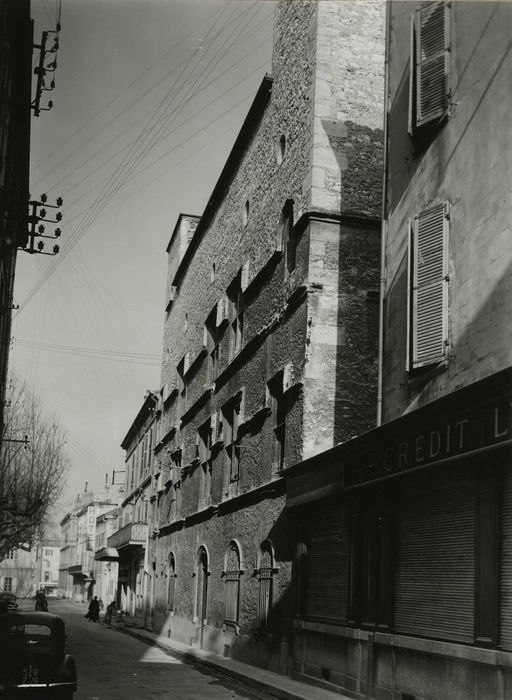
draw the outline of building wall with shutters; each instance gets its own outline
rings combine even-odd
[[[510,243],[510,228],[512,161],[510,154],[511,131],[508,106],[512,96],[512,60],[509,41],[512,30],[512,6],[508,3],[412,3],[390,2],[389,92],[387,174],[387,213],[384,368],[384,420],[388,420],[511,365],[512,327],[509,321],[512,302],[512,247]],[[418,214],[447,202],[450,208],[447,289],[448,313],[447,366],[441,369],[433,361],[423,373],[408,371],[409,323],[407,305],[409,278],[409,224]],[[411,52],[417,60],[419,16],[431,22],[423,39],[422,61],[444,55],[440,65],[446,72],[446,109],[443,114],[415,127],[410,124],[412,84]],[[441,6],[446,6],[446,23],[442,19],[444,15]],[[435,89],[430,82],[424,90]]]

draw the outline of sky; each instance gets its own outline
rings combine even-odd
[[[71,466],[61,503],[69,502],[85,487],[100,490],[114,470],[124,470],[124,453],[119,446],[141,406],[147,389],[160,388],[160,359],[163,330],[167,258],[165,250],[179,213],[201,214],[265,72],[270,72],[274,2],[268,0],[65,0],[32,0],[35,45],[39,43],[42,31],[53,30],[61,17],[54,90],[43,93],[42,107],[51,99],[54,107],[32,118],[31,149],[31,199],[47,193],[49,205],[63,197],[60,249],[58,256],[18,254],[14,301],[20,307],[13,320],[11,371],[28,380],[40,397],[48,414],[56,414],[66,433]],[[52,250],[54,241],[45,241],[45,250]],[[46,235],[56,226],[47,224]],[[33,64],[39,59],[34,49]]]

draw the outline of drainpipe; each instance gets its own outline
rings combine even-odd
[[[388,223],[387,218],[387,172],[388,132],[389,88],[389,66],[391,11],[391,0],[386,0],[385,41],[384,109],[383,140],[384,138],[383,167],[382,208],[381,239],[380,282],[379,293],[379,327],[378,350],[378,376],[377,399],[377,426],[382,425],[383,383],[383,357],[384,335],[384,300],[386,276],[386,244]]]

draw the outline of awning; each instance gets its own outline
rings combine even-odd
[[[117,549],[112,547],[107,547],[99,550],[95,553],[94,559],[97,561],[116,561],[119,559],[119,555]]]

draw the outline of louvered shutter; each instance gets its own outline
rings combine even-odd
[[[501,552],[500,573],[501,577],[500,584],[500,645],[505,649],[512,651],[512,472],[507,471],[503,491],[503,496],[501,518]]]
[[[335,503],[326,506],[311,518],[307,549],[307,579],[305,595],[305,614],[308,619],[325,621],[333,623],[344,624],[347,619],[349,568],[348,533],[348,519],[345,505]]]
[[[444,2],[433,2],[419,8],[416,12],[415,20],[416,28],[416,125],[420,126],[443,115],[447,109],[449,44],[448,5]]]
[[[412,349],[411,358],[413,367],[419,367],[444,360],[447,354],[448,326],[448,217],[447,204],[441,204],[416,216],[413,229],[412,252],[413,273],[412,278]]]
[[[395,632],[470,643],[474,642],[475,570],[475,485],[473,476],[467,465],[461,468],[432,472],[407,481],[403,491],[399,510],[398,561],[395,579]]]

